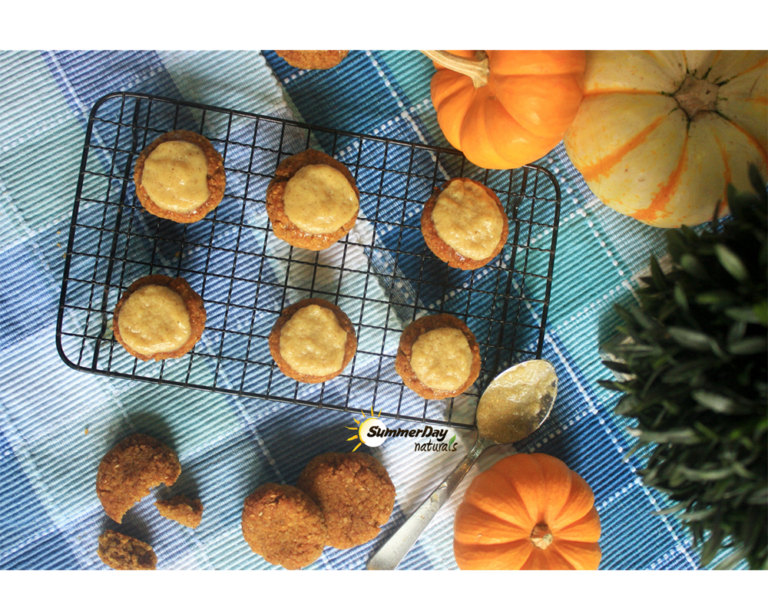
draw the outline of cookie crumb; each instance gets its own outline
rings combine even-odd
[[[178,495],[168,500],[162,501],[157,501],[155,505],[162,516],[175,521],[183,525],[194,529],[198,527],[202,520],[203,506],[200,499],[193,499],[189,498],[184,495]]]
[[[139,540],[108,529],[98,539],[99,544],[97,553],[102,562],[115,570],[156,570],[157,557],[150,545]]]

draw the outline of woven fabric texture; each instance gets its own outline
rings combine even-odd
[[[97,536],[105,529],[119,527],[107,518],[95,494],[95,473],[101,457],[121,438],[136,431],[156,436],[176,450],[184,470],[173,488],[161,487],[128,512],[122,525],[126,533],[152,543],[162,569],[267,569],[273,567],[251,551],[241,536],[240,517],[244,498],[264,482],[294,483],[308,460],[325,451],[351,451],[349,414],[90,375],[67,368],[57,354],[55,340],[57,310],[68,233],[88,115],[96,100],[115,91],[140,92],[310,123],[314,125],[430,145],[446,146],[429,96],[432,62],[414,51],[352,51],[342,64],[328,72],[293,69],[273,52],[124,52],[0,52],[0,241],[0,483],[0,569],[104,569],[96,554]],[[603,528],[601,569],[691,569],[699,566],[697,554],[677,519],[654,514],[666,505],[661,495],[644,488],[637,474],[639,460],[623,458],[632,444],[611,408],[616,397],[595,384],[611,375],[600,363],[598,349],[619,322],[610,306],[616,302],[627,304],[651,253],[664,253],[662,233],[615,213],[594,198],[568,160],[562,144],[538,162],[557,176],[563,196],[553,285],[543,355],[557,367],[561,389],[551,417],[540,430],[517,445],[496,447],[483,457],[402,563],[404,569],[455,569],[451,532],[455,509],[472,477],[502,456],[516,451],[551,453],[582,475],[593,489]],[[373,542],[346,551],[327,548],[311,569],[358,569],[472,446],[473,433],[457,430],[457,453],[414,453],[412,440],[393,439],[370,451],[386,465],[398,492],[391,519]],[[187,529],[157,515],[153,502],[177,493],[200,496],[206,509],[199,529]],[[366,263],[362,251],[351,256]],[[531,241],[547,242],[545,233]]]

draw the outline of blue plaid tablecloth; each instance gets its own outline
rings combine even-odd
[[[170,491],[199,495],[206,507],[201,526],[193,531],[158,516],[152,503],[169,492],[163,487],[132,509],[122,525],[126,532],[154,545],[162,569],[264,569],[272,567],[248,549],[239,529],[244,496],[267,481],[294,483],[305,464],[320,452],[350,450],[347,414],[90,375],[67,368],[57,354],[55,340],[56,316],[68,233],[88,114],[95,101],[113,91],[140,92],[272,116],[297,119],[315,125],[431,145],[445,145],[428,92],[433,64],[416,51],[353,51],[338,68],[328,71],[301,71],[286,64],[273,52],[0,52],[0,282],[0,569],[104,569],[96,554],[96,538],[106,528],[118,528],[105,515],[95,494],[95,473],[101,457],[120,437],[139,430],[162,439],[177,451],[184,471]],[[560,374],[560,393],[551,417],[541,430],[517,445],[517,451],[553,454],[583,476],[593,489],[603,528],[601,569],[691,569],[700,563],[686,532],[675,518],[654,514],[665,506],[662,496],[644,487],[636,474],[640,460],[623,458],[631,445],[623,422],[611,412],[616,397],[595,384],[611,375],[600,363],[598,350],[618,322],[611,304],[628,304],[650,254],[665,251],[661,232],[614,213],[593,197],[568,160],[561,144],[539,163],[557,176],[563,196],[553,287],[543,352]],[[373,552],[460,459],[459,454],[414,454],[412,443],[394,439],[371,451],[388,469],[398,491],[394,513],[376,541],[345,551],[327,548],[312,568],[362,569]],[[404,569],[453,569],[452,524],[455,509],[472,476],[515,448],[506,445],[486,454],[403,562]],[[457,430],[461,450],[468,450],[474,435]]]

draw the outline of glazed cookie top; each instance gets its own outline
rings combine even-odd
[[[301,230],[310,234],[322,234],[335,232],[354,217],[359,207],[359,201],[356,193],[346,177],[338,170],[326,164],[312,164],[300,168],[286,184],[284,196],[284,210],[290,221]]]
[[[473,384],[478,376],[481,366],[480,350],[474,335],[467,325],[459,319],[449,314],[436,314],[418,318],[405,327],[400,338],[395,363],[395,369],[402,379],[404,384],[424,398],[431,399],[440,399],[458,396]]]
[[[435,390],[451,391],[458,389],[466,382],[470,375],[473,359],[473,354],[466,337],[461,330],[451,327],[435,328],[420,335],[412,346],[411,367],[418,378],[423,384]]]
[[[482,186],[468,180],[454,180],[439,194],[432,213],[432,218],[438,237],[462,256],[476,260],[482,260],[491,256],[497,248],[504,229],[504,219],[496,203]]]
[[[192,330],[190,316],[183,298],[170,287],[150,284],[141,287],[132,293],[121,307],[118,325],[120,334],[125,344],[138,352],[149,355],[160,352],[172,352],[178,350],[189,340]]]
[[[331,310],[316,304],[312,304],[298,310],[283,327],[280,334],[280,354],[292,369],[304,375],[323,376],[342,370],[348,333],[341,327],[335,314]]]
[[[143,187],[157,206],[165,210],[181,213],[190,213],[207,201],[210,195],[208,187],[207,172],[208,162],[204,151],[194,143],[178,140],[163,142],[154,149],[145,160],[142,179]]]
[[[197,133],[186,130],[175,130],[161,135],[144,148],[136,161],[134,175],[137,198],[147,212],[158,217],[182,223],[192,223],[202,219],[219,205],[223,198],[226,185],[226,176],[222,157],[207,138]]]

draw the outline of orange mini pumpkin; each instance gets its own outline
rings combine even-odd
[[[597,570],[601,558],[601,550],[598,544],[601,530],[599,517],[594,505],[594,495],[585,481],[561,461],[549,455],[537,454],[517,454],[504,458],[474,479],[457,511],[454,527],[454,553],[459,569],[530,570]]]
[[[541,158],[558,144],[576,116],[581,101],[586,58],[585,51],[423,51],[434,60],[437,71],[431,82],[431,94],[440,127],[450,144],[463,152],[468,160],[478,166],[491,169],[505,169],[516,168]]]

